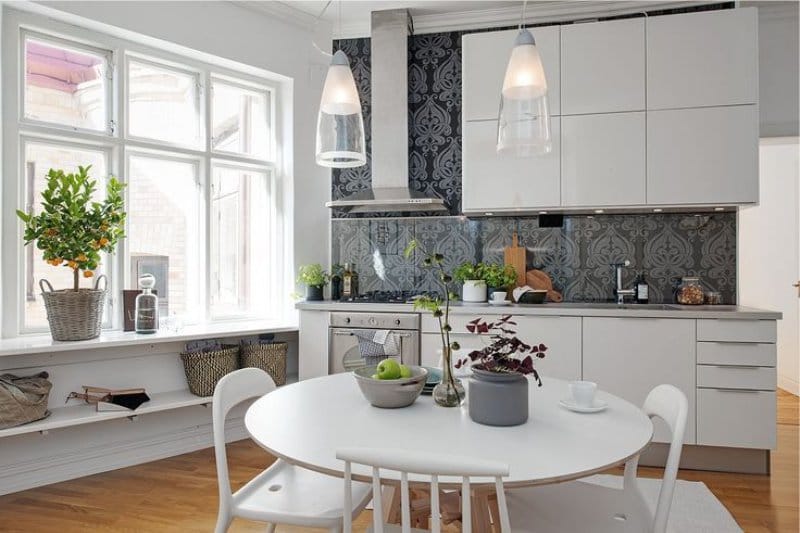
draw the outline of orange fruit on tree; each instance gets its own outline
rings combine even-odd
[[[89,270],[87,270],[83,272],[83,276],[86,278],[90,278],[94,275],[93,271]]]

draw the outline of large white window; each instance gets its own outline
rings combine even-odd
[[[17,114],[3,117],[18,157],[4,162],[4,181],[16,174],[17,181],[3,184],[4,206],[9,206],[9,194],[18,208],[39,210],[39,195],[50,167],[70,171],[91,164],[91,176],[98,181],[98,194],[103,194],[108,177],[114,175],[126,183],[127,234],[115,256],[105,258],[99,272],[111,279],[111,305],[107,307],[106,327],[119,327],[121,289],[135,288],[139,275],[154,273],[163,311],[189,324],[214,319],[273,317],[285,286],[279,264],[285,243],[278,192],[281,173],[277,163],[276,84],[266,76],[255,76],[252,69],[243,72],[100,34],[42,21],[42,28],[19,23],[12,38],[4,31],[4,47],[14,38],[19,51],[16,64],[3,63],[3,88]],[[47,321],[37,282],[46,277],[57,289],[71,286],[71,271],[45,263],[35,245],[22,246],[20,223],[6,231],[4,252],[13,251],[18,259],[12,273],[4,272],[3,280],[18,279],[18,288],[4,288],[3,303],[16,302],[16,320],[4,316],[3,336],[47,330]],[[8,257],[3,258],[3,270],[9,269]]]

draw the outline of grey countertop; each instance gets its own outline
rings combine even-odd
[[[776,320],[782,317],[781,313],[753,308],[731,305],[716,305],[684,306],[672,304],[629,304],[619,305],[612,303],[549,303],[534,305],[523,305],[513,304],[505,306],[496,306],[485,303],[480,304],[455,302],[451,306],[451,314],[506,314],[540,316],[565,316],[655,318]],[[303,301],[296,304],[296,308],[300,310],[368,312],[414,312],[413,304],[377,303],[356,303],[332,301],[310,302]]]

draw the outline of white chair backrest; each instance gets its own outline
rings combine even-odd
[[[262,396],[274,390],[276,386],[273,380],[265,371],[255,368],[244,368],[228,374],[219,380],[214,391],[212,406],[212,413],[213,435],[220,501],[229,502],[232,498],[227,461],[225,433],[225,420],[230,410],[237,405],[249,399]]]
[[[409,450],[361,448],[349,448],[337,450],[337,458],[345,462],[345,474],[344,509],[352,509],[352,464],[372,466],[373,502],[373,528],[376,533],[384,533],[381,493],[380,470],[383,469],[401,472],[401,521],[403,533],[409,533],[411,529],[410,500],[408,473],[430,476],[431,512],[431,532],[437,533],[441,531],[439,496],[439,476],[461,477],[462,506],[462,532],[471,533],[471,500],[470,477],[483,477],[494,478],[497,494],[501,533],[510,533],[511,531],[502,478],[509,474],[508,465],[498,462],[451,455],[424,453]],[[344,533],[352,533],[352,519],[349,513],[344,512]]]
[[[650,418],[657,417],[665,421],[671,432],[671,440],[663,478],[655,513],[650,531],[654,533],[665,533],[669,516],[679,465],[688,413],[688,400],[682,391],[671,385],[663,384],[655,387],[648,395],[643,406],[643,410]],[[636,479],[638,462],[638,457],[625,464],[624,483],[626,490],[634,487],[638,491]]]

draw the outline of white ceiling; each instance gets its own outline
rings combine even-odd
[[[408,8],[413,20],[415,32],[420,33],[487,27],[495,27],[517,24],[521,13],[523,1],[447,0],[333,0],[325,11],[328,0],[284,0],[276,2],[245,2],[273,12],[279,7],[283,16],[292,16],[307,23],[312,22],[325,10],[322,18],[332,24],[334,37],[361,37],[369,35],[371,11]],[[598,16],[710,3],[711,1],[630,0],[607,1],[602,0],[532,0],[527,3],[526,23],[574,20]],[[341,8],[341,27],[338,23]]]

